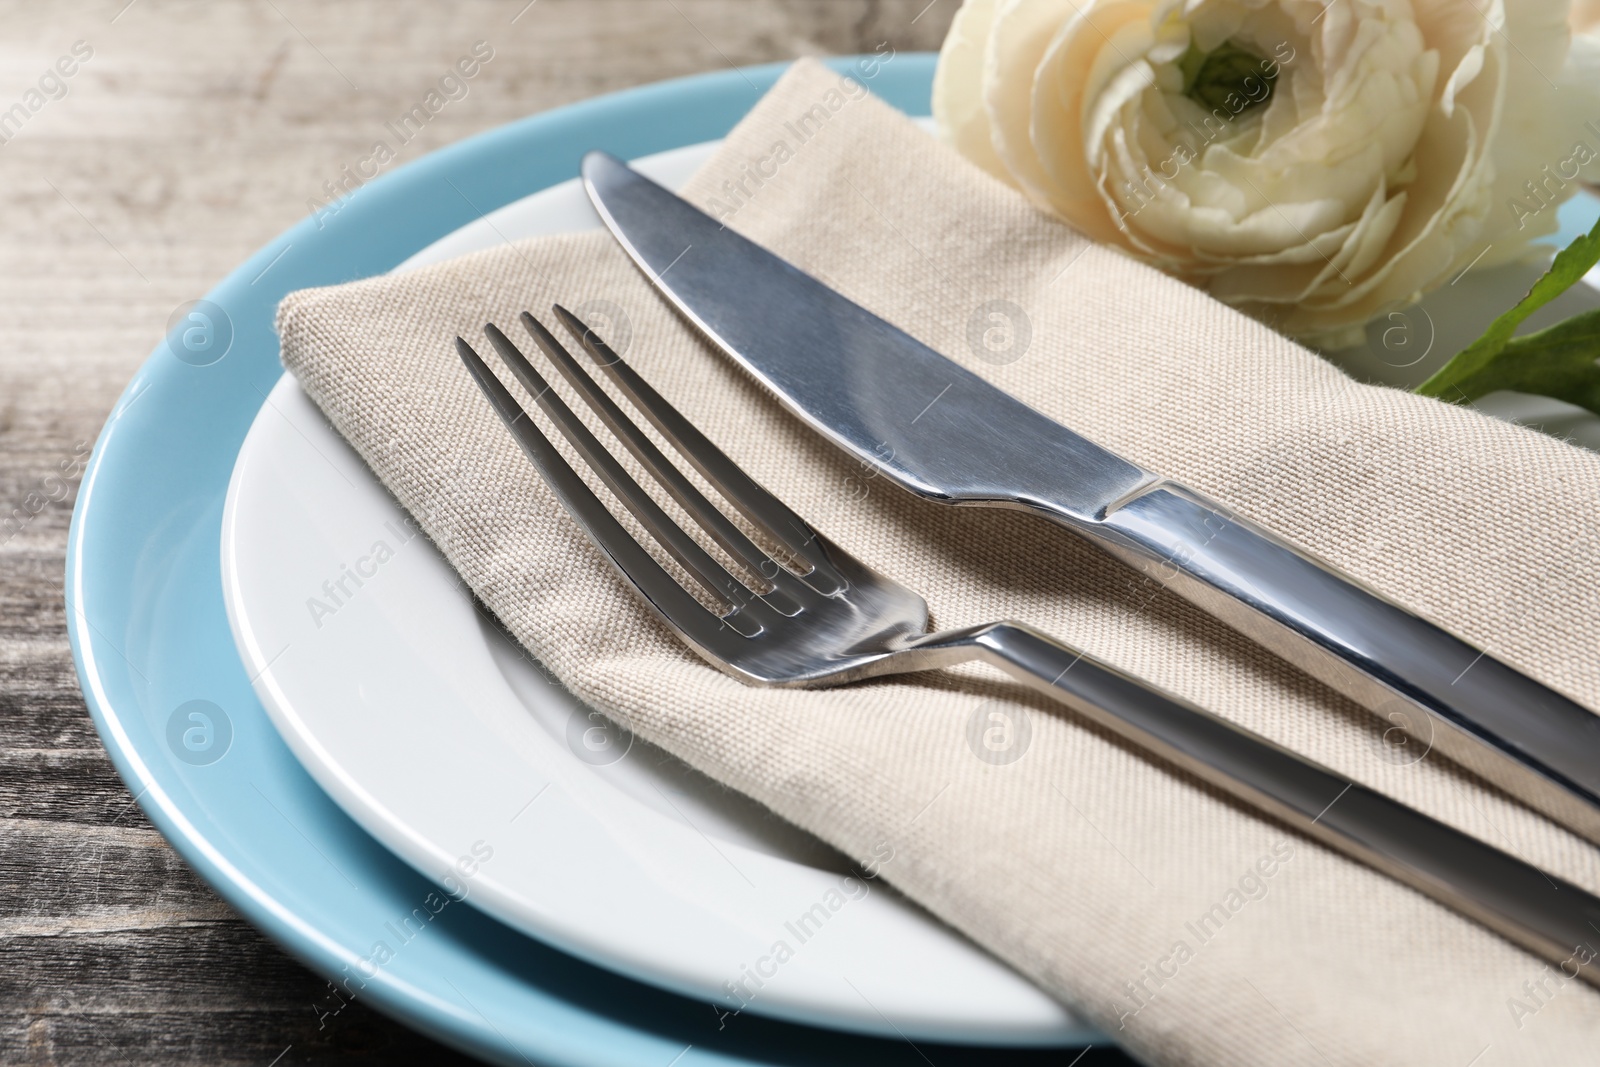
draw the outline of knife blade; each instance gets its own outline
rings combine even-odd
[[[662,295],[719,349],[746,369],[811,427],[913,493],[946,504],[1024,509],[1066,526],[1380,715],[1383,727],[1404,729],[1426,754],[1434,748],[1590,839],[1600,842],[1600,716],[1411,612],[1229,509],[1106,450],[1020,401],[603,152],[590,152],[582,163],[584,187],[606,226]]]

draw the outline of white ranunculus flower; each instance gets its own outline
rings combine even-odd
[[[1554,231],[1557,204],[1578,189],[1577,174],[1600,179],[1600,38],[1570,37],[1571,0],[966,0],[942,50],[934,86],[934,113],[942,135],[960,152],[1093,238],[1122,248],[1305,340],[1333,346],[1357,341],[1367,320],[1417,299],[1464,269],[1527,257],[1531,239]]]

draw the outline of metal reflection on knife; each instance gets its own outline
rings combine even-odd
[[[944,504],[1025,510],[1070,528],[1262,645],[1392,721],[1398,710],[1412,734],[1572,829],[1600,842],[1600,717],[1216,502],[1126,460],[1040,413],[604,153],[594,152],[582,163],[585,188],[605,224],[661,293],[720,350],[745,368],[819,433],[915,494]]]

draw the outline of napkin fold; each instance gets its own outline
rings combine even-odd
[[[1307,1063],[1452,1067],[1591,1062],[1600,1046],[1600,994],[1402,885],[1271,822],[980,666],[817,692],[748,689],[700,661],[651,616],[555,502],[460,366],[451,343],[493,321],[520,338],[515,316],[560,302],[592,317],[644,376],[755,476],[837,542],[926,595],[939,627],[1019,618],[1588,889],[1600,892],[1600,851],[1416,744],[1396,745],[1392,727],[1060,529],[1021,514],[936,507],[871,477],[792,417],[675,316],[604,233],[527,240],[407,273],[290,294],[278,318],[284,364],[517,639],[579,696],[693,765],[843,850],[1155,1064],[1243,1067]],[[999,386],[1127,458],[1213,496],[1586,705],[1600,707],[1600,456],[1461,408],[1353,381],[1322,359],[1191,288],[1080,237],[950,151],[847,77],[803,60],[745,118],[687,189],[690,199]]]

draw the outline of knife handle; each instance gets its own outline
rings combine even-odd
[[[1122,671],[1088,657],[1021,623],[1001,623],[912,640],[926,654],[949,650],[949,661],[959,661],[964,648],[1147,750],[1160,755],[1302,832],[1403,882],[1475,920],[1561,968],[1565,974],[1600,985],[1600,968],[1589,966],[1600,953],[1600,897],[1359,784],[1205,710],[1161,692]]]
[[[1415,759],[1434,749],[1593,841],[1600,841],[1600,716],[1405,609],[1249,521],[1185,488],[1163,481],[1136,494],[1090,524],[1075,516],[1047,512],[1208,612],[1381,716],[1386,740],[1402,730],[1416,741]]]

